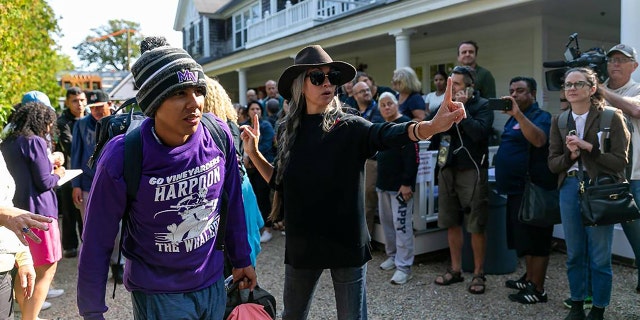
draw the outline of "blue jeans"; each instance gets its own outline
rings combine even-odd
[[[367,320],[366,288],[366,276],[367,266],[366,264],[361,267],[330,269],[334,288],[338,320]],[[282,320],[301,320],[307,318],[312,298],[319,279],[324,269],[297,269],[287,264],[285,266],[284,295],[284,310],[282,316]]]
[[[636,265],[640,265],[640,219],[629,222],[623,223],[621,225],[633,251],[635,257]],[[630,180],[631,193],[633,193],[634,199],[636,199],[637,204],[640,204],[640,180]],[[638,270],[638,282],[637,287],[640,288],[640,267]]]
[[[613,238],[613,225],[592,227],[583,227],[578,188],[578,179],[574,177],[567,177],[560,189],[560,208],[563,228],[567,250],[567,272],[571,294],[571,299],[575,301],[583,301],[588,294],[588,272],[591,272],[591,283],[593,295],[593,305],[603,308],[609,305],[612,287],[611,251]]]
[[[222,276],[218,281],[208,287],[198,291],[183,293],[168,293],[148,294],[137,291],[131,293],[132,298],[134,319],[156,320],[167,319],[222,319],[224,316],[227,297]]]

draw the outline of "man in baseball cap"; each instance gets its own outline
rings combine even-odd
[[[632,126],[631,131],[640,132],[640,99],[640,83],[635,82],[631,77],[632,73],[636,70],[638,66],[636,50],[631,46],[623,44],[618,44],[611,48],[607,53],[607,71],[609,78],[604,84],[600,85],[601,92],[608,104],[623,111],[627,115]],[[630,176],[631,189],[635,198],[640,197],[640,138],[637,134],[633,134],[631,143]],[[636,261],[640,261],[640,220],[620,224],[621,225],[634,253]],[[640,293],[640,272],[636,288],[636,292]]]

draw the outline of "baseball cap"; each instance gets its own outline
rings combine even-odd
[[[52,109],[54,109],[51,104],[50,100],[47,95],[42,92],[33,90],[35,91],[30,91],[24,94],[22,98],[21,103],[24,104],[31,102],[38,102],[42,103]]]
[[[615,52],[618,52],[626,56],[635,60],[637,60],[637,54],[636,50],[632,47],[624,44],[618,44],[610,49],[607,53],[607,56],[611,56],[610,55]]]
[[[93,90],[86,93],[87,97],[87,107],[90,107],[94,105],[103,103],[108,102],[109,102],[109,98],[107,94],[102,90]]]

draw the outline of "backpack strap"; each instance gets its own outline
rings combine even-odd
[[[131,203],[136,197],[141,177],[142,165],[142,139],[140,126],[138,126],[129,133],[124,135],[124,153],[123,176],[126,186],[127,201],[126,202],[124,214],[121,220],[120,237],[118,247],[118,259],[117,264],[120,265],[121,263],[122,252],[124,233],[130,218]],[[117,283],[118,282],[114,281],[114,288],[112,298],[115,299],[115,295]]]
[[[229,159],[238,159],[235,155],[230,156],[229,153],[230,149],[227,134],[222,128],[211,114],[207,113],[203,113],[201,120],[202,124],[208,129],[217,146],[223,151],[226,161],[232,161]],[[216,238],[215,246],[216,250],[224,251],[225,247],[224,241],[228,208],[228,193],[223,189],[221,193],[220,202],[220,219],[218,227],[218,232]]]
[[[568,134],[568,129],[567,125],[569,116],[569,114],[571,111],[571,109],[568,109],[564,111],[558,116],[558,120],[557,122],[560,133],[563,138]]]
[[[599,122],[600,127],[600,131],[607,129],[611,130],[610,129],[612,119],[616,109],[613,108],[608,106],[605,106],[603,111],[600,115],[600,124]]]

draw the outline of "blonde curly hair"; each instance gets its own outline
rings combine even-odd
[[[207,84],[207,94],[205,98],[204,106],[202,111],[212,113],[224,121],[231,121],[237,124],[238,116],[236,111],[230,98],[220,83],[216,80],[207,76],[205,76]]]

